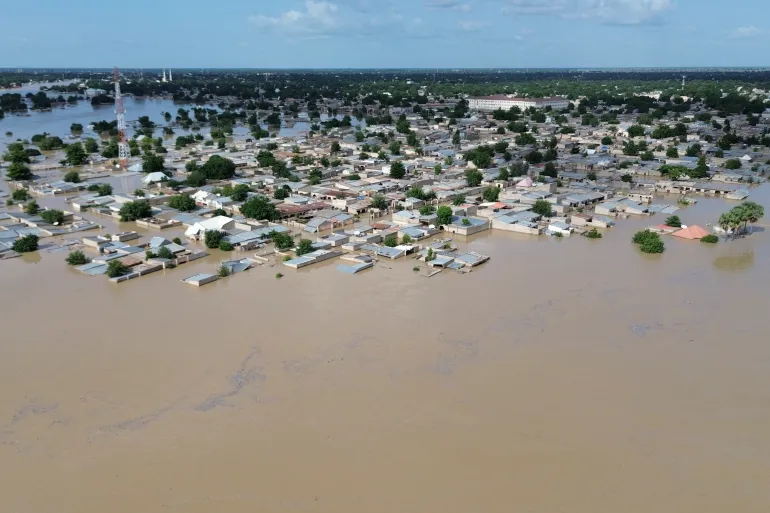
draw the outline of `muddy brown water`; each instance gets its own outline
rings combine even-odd
[[[221,255],[118,285],[68,269],[62,252],[44,251],[0,264],[0,513],[295,512],[531,512],[535,513],[766,512],[770,504],[770,337],[767,329],[770,239],[761,226],[751,237],[712,246],[665,237],[667,252],[659,256],[642,255],[629,241],[634,230],[664,220],[660,217],[624,220],[601,240],[540,238],[486,232],[459,245],[490,255],[492,260],[466,276],[445,272],[428,280],[413,273],[411,260],[385,262],[353,277],[335,271],[336,261],[301,271],[264,266],[199,289],[181,284],[181,277],[214,269]],[[685,223],[706,225],[735,203],[717,199],[704,199],[679,213]],[[754,189],[752,198],[770,208],[770,186]]]

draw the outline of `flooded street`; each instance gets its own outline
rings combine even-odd
[[[601,239],[540,237],[486,232],[459,246],[491,255],[491,261],[466,275],[445,272],[428,280],[412,272],[413,260],[387,261],[359,275],[338,273],[333,262],[301,270],[261,267],[196,290],[178,280],[216,265],[224,254],[118,285],[66,268],[65,253],[45,251],[0,263],[0,513],[254,512],[419,513],[429,512],[638,513],[766,512],[770,499],[770,348],[766,323],[770,269],[770,238],[760,225],[751,237],[713,245],[667,237],[664,255],[643,255],[630,241],[633,231],[664,220],[659,216],[622,220]],[[699,203],[678,212],[684,223],[706,225],[736,203],[699,197]],[[752,189],[752,199],[770,208],[770,186]]]

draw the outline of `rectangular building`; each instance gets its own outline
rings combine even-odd
[[[550,106],[553,110],[562,110],[567,108],[569,104],[569,100],[561,97],[541,98],[522,98],[505,95],[495,95],[483,97],[472,97],[468,99],[469,108],[472,110],[487,111],[493,111],[498,109],[507,110],[515,106],[523,110],[532,107],[539,109],[543,109]]]

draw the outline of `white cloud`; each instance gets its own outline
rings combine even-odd
[[[734,30],[730,33],[730,37],[738,39],[743,39],[756,37],[762,35],[763,31],[755,26],[747,26],[745,27],[739,27]]]
[[[675,7],[675,0],[506,0],[501,12],[522,15],[544,15],[551,14],[571,19],[591,20],[607,24],[636,25],[660,22],[665,14]]]
[[[372,16],[366,9],[369,4],[369,0],[337,0],[333,3],[322,0],[305,0],[304,10],[291,10],[275,15],[257,14],[249,17],[249,22],[258,28],[277,35],[298,39],[307,39],[337,37],[365,37],[370,38],[383,35],[391,36],[396,35],[409,38],[420,38],[437,37],[437,32],[424,28],[422,18],[405,16],[393,7],[387,8],[387,0],[376,16]]]
[[[326,35],[340,29],[340,21],[337,5],[324,1],[306,0],[304,11],[291,10],[275,16],[256,15],[249,17],[249,22],[258,27],[292,35]]]
[[[468,12],[471,10],[471,5],[467,3],[463,3],[456,0],[425,0],[426,7],[436,9],[444,9],[457,11]]]
[[[489,23],[481,21],[473,20],[468,20],[459,22],[459,26],[463,31],[470,32],[476,32],[484,29],[488,27]]]

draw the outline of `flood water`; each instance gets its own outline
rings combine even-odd
[[[761,225],[751,237],[712,245],[666,237],[666,253],[655,257],[641,254],[629,240],[636,229],[663,221],[660,217],[622,220],[600,240],[541,238],[486,232],[459,245],[490,255],[491,261],[465,275],[444,272],[428,280],[412,271],[414,260],[386,261],[358,276],[339,273],[334,262],[297,271],[282,267],[261,267],[196,290],[178,280],[197,272],[211,272],[225,255],[216,250],[208,259],[118,285],[68,269],[62,253],[45,251],[0,263],[0,511],[20,513],[252,512],[419,513],[429,512],[640,513],[766,512],[770,503],[770,347],[767,324],[770,239]],[[678,212],[684,223],[706,225],[735,203],[702,197],[699,204]],[[770,186],[753,189],[752,199],[770,207]],[[105,231],[134,228],[107,224]]]
[[[75,105],[64,107],[57,107],[49,111],[40,112],[31,110],[25,116],[7,113],[4,119],[0,120],[0,152],[4,151],[5,145],[18,139],[30,139],[34,135],[45,132],[62,137],[70,134],[70,128],[73,123],[78,123],[84,126],[83,137],[99,137],[86,127],[91,123],[104,120],[110,121],[115,119],[115,105],[92,106],[89,101],[81,100]],[[214,105],[200,105],[176,103],[172,99],[124,97],[124,105],[126,112],[126,119],[129,124],[128,137],[133,136],[133,122],[145,115],[158,126],[167,126],[163,114],[168,111],[175,118],[180,108],[191,110],[195,107],[218,108]],[[288,137],[296,136],[310,130],[311,124],[310,120],[302,120],[280,127],[263,127],[281,136]],[[234,129],[234,137],[241,140],[249,137],[248,126],[239,126]],[[35,89],[0,90],[0,94],[7,92],[25,94]],[[173,126],[177,136],[193,133],[178,126]],[[204,125],[200,131],[201,135],[210,133],[210,127]],[[365,120],[354,120],[354,125],[365,127]],[[323,113],[320,120],[325,121],[331,118]],[[160,130],[156,128],[155,137],[162,135]],[[11,137],[5,136],[6,132],[13,132]]]

